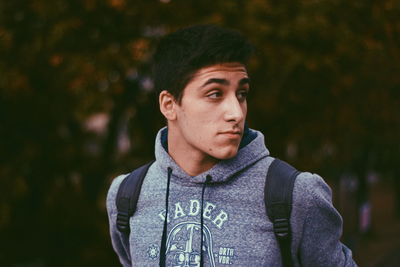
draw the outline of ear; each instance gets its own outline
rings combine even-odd
[[[168,121],[171,121],[176,119],[176,111],[175,113],[176,103],[175,98],[167,91],[165,90],[161,92],[159,96],[159,102],[160,110],[161,112]]]

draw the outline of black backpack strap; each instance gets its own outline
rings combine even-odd
[[[116,225],[117,223],[117,228],[120,232],[125,234],[129,234],[130,230],[129,223],[129,219],[134,213],[136,211],[137,203],[142,185],[144,179],[146,175],[149,168],[154,161],[152,161],[136,169],[127,176],[121,183],[119,187],[116,199],[117,212],[118,210]]]
[[[288,267],[293,266],[291,254],[291,238],[290,217],[292,205],[292,195],[294,183],[297,176],[300,172],[290,165],[285,162],[278,159],[275,159],[271,164],[268,171],[265,184],[264,195],[267,214],[274,226],[274,232],[279,244],[284,267]]]

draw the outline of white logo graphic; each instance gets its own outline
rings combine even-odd
[[[213,255],[213,247],[212,236],[210,231],[206,225],[203,225],[203,235],[200,234],[201,228],[200,223],[194,222],[183,222],[178,224],[169,232],[167,240],[167,249],[166,254],[171,253],[173,256],[173,267],[200,267],[200,248],[198,246],[194,246],[194,244],[200,244],[200,238],[203,238],[203,246],[202,250],[206,253],[211,267],[215,267],[215,263]]]
[[[149,247],[147,252],[149,257],[153,260],[157,259],[159,253],[159,249],[158,246],[153,244]]]

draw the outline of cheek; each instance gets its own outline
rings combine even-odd
[[[220,126],[222,120],[224,119],[219,115],[223,113],[219,111],[217,107],[211,107],[207,105],[202,106],[197,102],[194,110],[192,106],[188,105],[181,109],[179,113],[178,120],[180,123],[181,129],[188,140],[192,143],[209,151],[219,143],[215,138]]]
[[[191,116],[191,119],[185,121],[185,134],[187,138],[191,143],[197,147],[202,148],[202,150],[211,152],[213,148],[216,144],[215,143],[215,136],[217,125],[213,120],[209,119],[205,116],[194,120]]]
[[[211,127],[209,126],[213,124],[207,118],[203,112],[193,111],[189,110],[185,110],[185,111],[181,113],[180,120],[181,129],[183,130],[186,137],[196,143],[201,143],[206,141],[208,136],[211,132]]]
[[[243,104],[242,109],[242,110],[245,118],[247,115],[247,102],[246,100]]]
[[[214,108],[204,108],[200,109],[199,107],[199,109],[191,110],[187,110],[183,112],[185,122],[188,127],[194,130],[203,131],[207,130],[212,132],[213,127],[217,127],[218,117],[218,110]]]

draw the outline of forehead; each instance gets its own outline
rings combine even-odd
[[[203,81],[212,78],[222,78],[232,80],[230,79],[236,80],[240,80],[244,78],[248,78],[248,74],[246,68],[243,64],[237,63],[222,63],[201,68],[194,74],[192,79],[190,83],[194,83]]]

